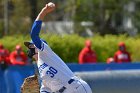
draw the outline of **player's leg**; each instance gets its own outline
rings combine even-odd
[[[80,79],[79,82],[81,85],[80,86],[76,88],[75,93],[92,93],[92,91],[89,85],[84,81]]]
[[[74,81],[73,83],[66,87],[66,88],[63,93],[92,93],[92,91],[90,87],[86,82],[81,79]]]
[[[40,93],[51,93],[51,90],[50,89],[45,87],[42,85],[40,89]]]

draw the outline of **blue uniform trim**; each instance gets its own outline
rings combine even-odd
[[[41,48],[42,46],[41,51],[45,50],[44,49],[44,44],[42,42],[42,44]]]
[[[31,36],[32,41],[35,45],[37,48],[41,49],[41,46],[42,42],[39,36],[40,31],[41,29],[42,21],[35,21],[33,24],[32,29],[30,34]]]
[[[41,93],[51,93],[46,91],[45,91],[41,91]]]
[[[79,81],[83,87],[86,93],[88,93],[85,87],[81,82],[82,81]]]

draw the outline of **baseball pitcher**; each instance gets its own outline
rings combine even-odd
[[[37,62],[37,66],[39,71],[39,74],[41,81],[40,93],[92,93],[90,86],[84,81],[81,79],[75,76],[74,74],[63,61],[59,56],[54,53],[47,43],[47,42],[41,39],[40,40],[39,34],[41,29],[42,21],[46,15],[52,12],[55,8],[55,4],[51,2],[47,4],[46,4],[39,14],[38,15],[34,23],[33,24],[30,34],[31,38],[31,41],[29,42],[24,42],[25,46],[28,47],[28,55],[29,57],[33,57]]]

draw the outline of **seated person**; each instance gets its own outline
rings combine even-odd
[[[92,44],[90,40],[86,40],[85,45],[85,46],[81,51],[79,54],[79,64],[90,63],[96,63],[97,61],[97,57],[95,51],[91,49],[91,46]]]
[[[16,49],[12,52],[10,54],[10,61],[12,65],[27,65],[28,61],[27,63],[27,58],[26,54],[22,51],[22,49],[20,45],[16,45]]]
[[[10,63],[9,58],[9,53],[10,55],[9,50],[5,49],[3,45],[4,44],[0,44],[0,61],[1,69],[3,70],[7,68]]]
[[[117,63],[126,63],[131,62],[131,59],[130,54],[126,49],[125,43],[124,42],[120,42],[118,45],[118,49],[116,53],[115,51],[114,57],[114,61]]]

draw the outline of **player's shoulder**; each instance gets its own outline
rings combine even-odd
[[[42,51],[47,50],[51,50],[50,46],[47,44],[49,43],[43,42],[42,42],[40,51],[41,50]]]

